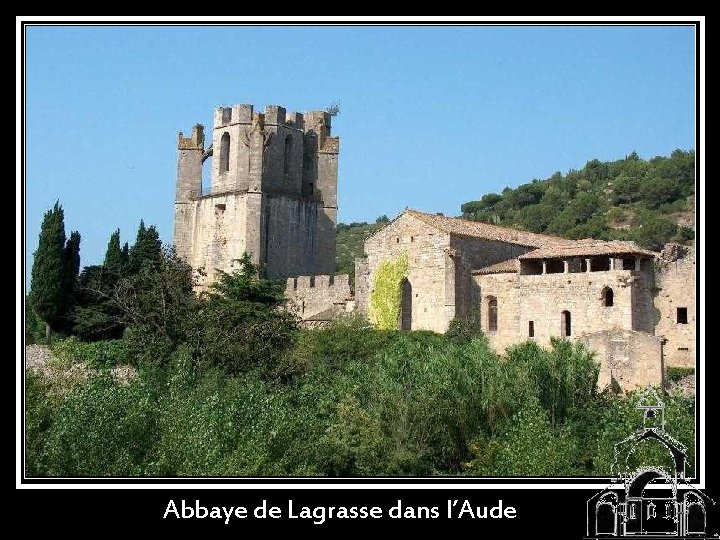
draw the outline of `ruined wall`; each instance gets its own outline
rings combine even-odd
[[[596,358],[600,363],[600,371],[598,381],[598,388],[603,389],[611,385],[613,379],[621,389],[626,391],[638,387],[649,385],[660,385],[662,381],[662,347],[660,338],[646,333],[627,330],[609,330],[587,334],[578,338],[588,349],[596,353]]]
[[[664,346],[665,363],[669,366],[695,366],[696,321],[695,308],[695,297],[696,287],[695,274],[696,270],[694,249],[669,243],[655,262],[656,273],[655,278],[657,290],[654,302],[659,314],[654,334],[667,340]],[[687,324],[678,321],[678,308],[686,308]]]
[[[314,276],[299,276],[295,278],[288,278],[284,295],[289,299],[289,309],[303,319],[310,318],[336,306],[340,306],[339,311],[345,311],[345,304],[351,300],[351,294],[348,275],[331,276],[327,275],[318,275]]]
[[[537,275],[501,274],[480,275],[474,276],[481,293],[481,324],[491,343],[498,350],[504,350],[507,346],[529,340],[529,323],[533,320],[534,340],[543,345],[549,345],[551,337],[561,337],[562,311],[570,311],[571,323],[571,339],[583,334],[615,329],[632,329],[632,291],[636,278],[630,270],[607,271]],[[492,332],[488,326],[488,299],[489,295],[497,298],[498,329]],[[603,291],[607,286],[613,290],[613,306],[604,306]]]
[[[446,251],[449,246],[449,235],[408,215],[402,215],[395,220],[369,237],[365,243],[365,251],[367,255],[367,281],[369,288],[366,297],[360,289],[356,300],[359,309],[367,310],[375,272],[383,261],[397,258],[405,252],[408,256],[409,271],[408,279],[412,288],[412,330],[424,329],[443,333],[454,316],[454,305],[455,291],[454,286],[446,284],[447,279],[455,273],[454,263]]]

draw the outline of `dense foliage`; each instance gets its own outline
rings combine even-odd
[[[233,374],[227,374],[224,362],[205,363],[187,342],[176,347],[164,363],[145,361],[135,379],[120,382],[104,372],[68,386],[67,381],[28,374],[26,430],[28,474],[33,475],[331,475],[609,475],[614,457],[613,446],[643,424],[640,413],[634,408],[635,394],[626,397],[595,393],[597,366],[582,347],[558,340],[547,350],[530,343],[515,347],[504,357],[493,352],[482,335],[460,340],[428,332],[375,331],[360,319],[348,318],[322,330],[296,331],[295,343],[276,357],[279,374],[253,362],[231,362]],[[123,340],[90,344],[57,342],[53,349],[64,358],[69,354],[102,368],[110,352],[125,358],[130,352]],[[679,395],[667,396],[667,429],[692,450],[693,442],[693,400]],[[636,455],[656,463],[664,457],[654,447]]]
[[[582,170],[572,170],[564,175],[559,172],[544,180],[533,180],[514,189],[505,188],[501,194],[491,193],[485,195],[479,200],[464,203],[461,208],[463,218],[577,239],[581,238],[622,239],[634,240],[648,248],[658,250],[668,241],[687,242],[694,238],[693,229],[681,223],[692,222],[695,178],[695,155],[693,151],[674,150],[669,157],[658,156],[644,161],[634,152],[623,159],[611,162],[589,161]]]
[[[365,222],[354,222],[349,224],[339,223],[336,229],[336,274],[349,274],[351,282],[354,280],[355,258],[364,256],[364,240],[388,221],[387,216],[380,216],[374,224],[369,224]]]

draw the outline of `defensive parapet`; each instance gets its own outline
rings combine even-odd
[[[289,301],[289,309],[303,319],[308,319],[321,314],[329,310],[339,313],[347,311],[347,303],[353,300],[348,275],[316,275],[314,276],[300,276],[287,279],[285,294]]]

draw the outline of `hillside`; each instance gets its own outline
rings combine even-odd
[[[544,180],[535,179],[514,189],[505,188],[501,194],[487,193],[478,200],[464,203],[461,208],[463,218],[575,239],[588,238],[634,240],[646,248],[658,250],[669,241],[686,243],[694,239],[694,213],[695,151],[674,150],[669,157],[658,156],[644,161],[634,152],[623,159],[609,162],[589,161],[582,170],[571,170],[564,175],[559,172]]]
[[[366,222],[354,222],[350,224],[341,223],[337,225],[336,248],[336,274],[349,274],[351,282],[354,280],[354,264],[355,258],[363,256],[363,248],[365,239],[376,230],[389,221],[387,216],[382,216],[374,223],[370,224]]]
[[[633,240],[647,248],[659,251],[666,242],[690,243],[694,238],[695,151],[674,150],[669,157],[657,156],[645,161],[634,152],[623,159],[611,162],[589,161],[582,170],[571,170],[564,175],[559,172],[544,180],[535,179],[514,189],[505,188],[501,194],[487,193],[478,200],[462,204],[460,217],[535,232],[542,232],[574,239],[587,238]],[[354,259],[363,255],[363,241],[388,220],[385,215],[372,224],[365,223],[337,224],[337,273],[354,275]]]

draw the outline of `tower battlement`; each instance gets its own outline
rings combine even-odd
[[[339,138],[331,136],[331,115],[325,111],[288,112],[280,105],[268,105],[261,114],[250,103],[216,107],[213,115],[212,144],[205,150],[203,126],[196,125],[190,137],[178,135],[178,176],[176,196],[175,244],[178,254],[197,268],[204,268],[210,282],[216,269],[231,270],[231,261],[247,252],[254,262],[264,264],[269,278],[281,279],[307,274],[331,274],[334,270]],[[210,185],[203,188],[203,162],[212,158]]]

